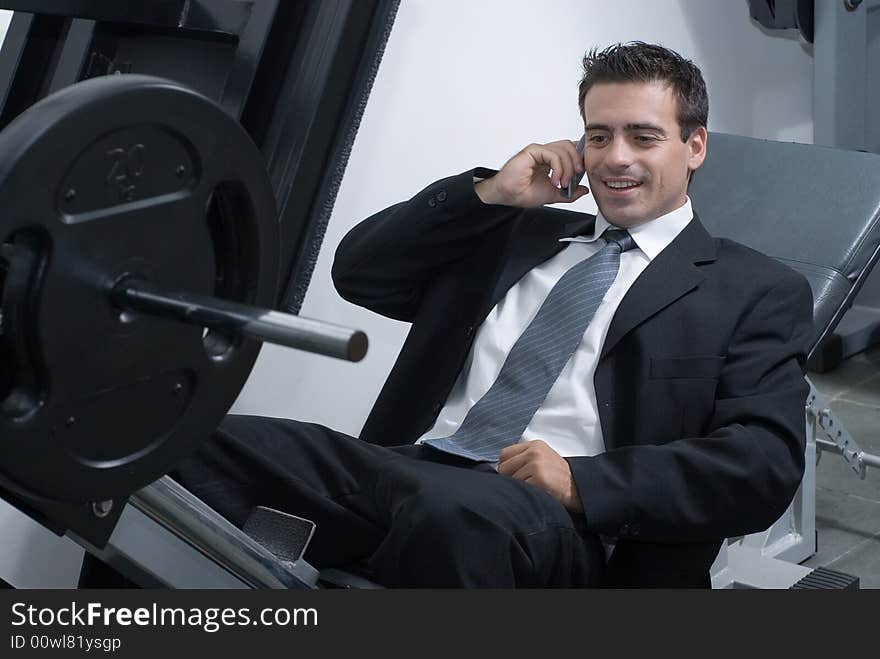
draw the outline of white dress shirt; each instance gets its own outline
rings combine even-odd
[[[622,253],[618,275],[601,302],[579,345],[524,431],[521,440],[541,439],[562,456],[593,456],[605,451],[605,446],[598,414],[594,384],[594,374],[605,338],[616,310],[629,288],[650,263],[687,225],[693,217],[690,200],[686,200],[681,207],[656,219],[628,229],[637,247]],[[596,219],[594,235],[560,239],[570,244],[553,257],[535,267],[520,279],[491,311],[480,326],[463,367],[433,427],[417,441],[450,436],[457,430],[469,410],[489,389],[496,379],[513,345],[534,317],[552,288],[568,269],[599,251],[606,242],[598,240],[606,228],[613,228],[599,212]]]

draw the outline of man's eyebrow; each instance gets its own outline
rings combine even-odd
[[[629,131],[647,130],[659,133],[659,134],[666,135],[666,131],[661,127],[650,123],[629,123],[624,126],[624,130]],[[611,127],[605,124],[593,123],[585,125],[585,131],[598,130],[611,132]]]
[[[645,130],[656,132],[665,136],[666,132],[662,127],[649,123],[631,123],[625,125],[624,129],[628,131],[632,131]]]

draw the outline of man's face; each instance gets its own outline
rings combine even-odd
[[[654,219],[679,207],[685,202],[689,172],[699,167],[705,158],[706,130],[701,127],[693,131],[686,142],[682,142],[676,115],[676,101],[672,87],[662,82],[597,83],[586,94],[584,103],[586,130],[584,157],[590,188],[604,217],[615,226],[629,227]]]

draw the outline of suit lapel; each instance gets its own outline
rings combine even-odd
[[[604,343],[600,359],[604,358],[624,336],[646,320],[696,287],[705,277],[695,263],[714,261],[715,257],[715,246],[712,238],[707,232],[695,214],[694,218],[682,231],[649,265],[633,284],[621,302],[613,318]]]
[[[555,255],[567,246],[568,242],[560,242],[560,238],[593,233],[596,218],[592,215],[552,209],[544,209],[544,211],[530,216],[522,228],[512,233],[508,247],[508,254],[494,288],[490,299],[486,301],[481,318],[485,318],[489,311],[497,305],[515,283],[533,268]],[[572,220],[572,215],[578,216]]]

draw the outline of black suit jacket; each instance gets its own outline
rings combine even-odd
[[[707,586],[708,570],[724,538],[764,530],[780,516],[792,499],[803,475],[805,435],[804,404],[808,389],[802,369],[811,328],[812,297],[806,280],[785,266],[737,243],[709,236],[697,217],[656,257],[627,292],[610,325],[594,380],[606,452],[594,457],[568,457],[590,531],[619,538],[607,570],[608,586]],[[386,446],[413,442],[431,427],[457,377],[471,345],[475,329],[518,278],[565,247],[558,238],[593,232],[594,216],[551,208],[523,209],[482,204],[474,191],[473,176],[491,176],[494,171],[478,169],[436,182],[409,200],[380,212],[353,228],[338,247],[333,270],[334,283],[343,298],[386,316],[412,323],[407,339],[361,433],[361,439]]]

